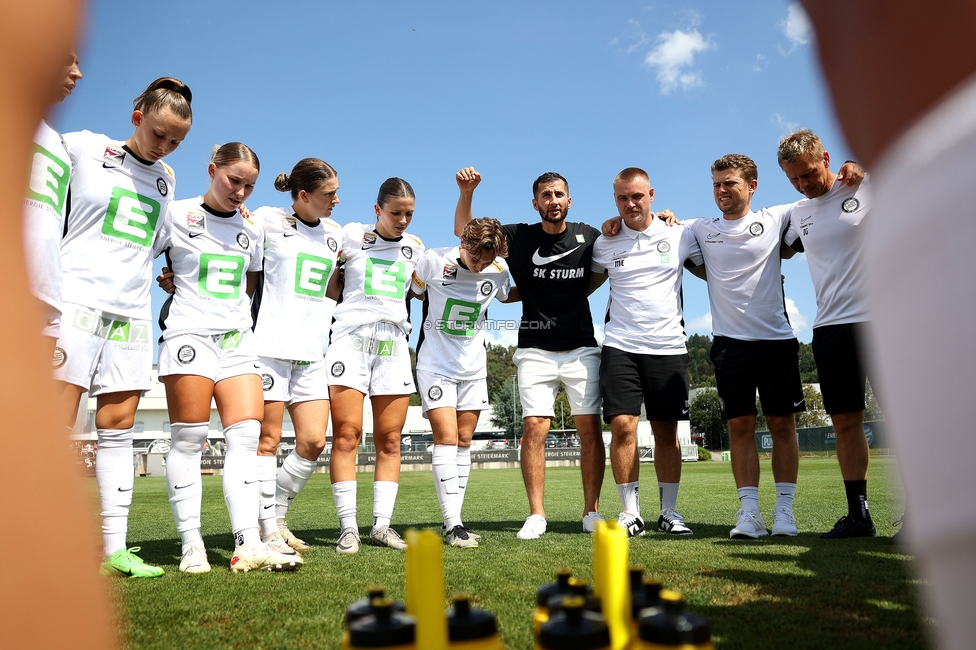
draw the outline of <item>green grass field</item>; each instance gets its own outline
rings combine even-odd
[[[795,511],[801,534],[795,538],[767,538],[750,543],[727,539],[738,505],[729,463],[707,462],[685,464],[678,506],[696,535],[679,539],[653,533],[630,541],[630,561],[684,595],[691,609],[709,618],[719,648],[920,648],[926,645],[910,558],[888,543],[901,514],[899,488],[892,457],[874,457],[868,498],[879,538],[830,541],[818,539],[846,509],[836,459],[802,458]],[[128,543],[143,546],[142,557],[165,568],[167,575],[155,580],[112,579],[122,639],[131,648],[338,648],[344,609],[374,583],[384,584],[394,599],[404,598],[404,553],[364,546],[357,556],[339,556],[333,548],[339,531],[327,475],[315,474],[289,515],[290,527],[313,546],[299,572],[232,574],[228,568],[233,545],[219,477],[204,477],[203,531],[213,571],[198,577],[178,573],[179,548],[163,479],[137,478]],[[581,491],[579,468],[550,468],[547,473],[548,535],[527,543],[514,538],[528,511],[519,470],[474,470],[464,508],[465,524],[484,536],[479,549],[443,549],[446,592],[472,592],[476,604],[497,614],[503,640],[509,648],[532,648],[531,615],[536,587],[552,580],[557,567],[567,566],[580,576],[590,578],[592,539],[580,530]],[[404,472],[393,523],[402,534],[409,527],[440,527],[440,516],[430,472]],[[365,533],[371,517],[371,473],[359,476],[359,519]],[[641,468],[645,515],[657,511],[657,489],[652,465]],[[773,490],[769,461],[763,461],[760,506],[770,526]],[[609,518],[617,516],[619,502],[608,466],[601,511]]]

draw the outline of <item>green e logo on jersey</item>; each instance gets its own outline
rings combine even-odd
[[[368,296],[372,295],[398,299],[405,298],[406,270],[404,263],[379,259],[367,258],[366,263],[366,271],[364,293]]]
[[[153,200],[122,188],[117,187],[113,189],[105,220],[101,232],[106,235],[139,244],[148,248],[152,245],[156,225],[160,212],[160,204]]]
[[[295,293],[323,299],[327,286],[327,279],[331,273],[333,262],[329,259],[298,252],[296,262]]]
[[[217,299],[230,299],[235,300],[239,298],[244,272],[244,257],[219,254],[201,254],[198,287],[199,294]]]
[[[473,336],[475,323],[480,315],[481,305],[474,303],[448,298],[445,305],[442,321],[438,324],[438,328],[448,334],[459,336]]]
[[[62,215],[66,197],[70,175],[70,169],[68,165],[46,149],[35,144],[32,162],[32,169],[27,194],[29,199],[50,205],[58,215]]]

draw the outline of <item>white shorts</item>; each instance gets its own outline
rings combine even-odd
[[[407,395],[415,392],[407,339],[400,328],[388,322],[378,322],[363,325],[331,342],[326,355],[326,363],[329,369],[329,386],[342,386],[354,389],[371,397],[378,395]]]
[[[264,402],[284,402],[288,405],[306,401],[329,400],[328,367],[323,358],[315,362],[306,362],[277,359],[266,357],[258,357],[262,382]]]
[[[60,331],[54,354],[54,379],[88,389],[92,395],[131,391],[145,391],[151,389],[152,349],[152,327],[150,321],[127,318],[71,303],[63,303]]]
[[[417,369],[417,381],[422,402],[422,410],[424,414],[433,409],[448,407],[460,411],[479,411],[489,409],[486,378],[471,380],[459,380]]]
[[[41,325],[41,335],[48,338],[58,339],[60,335],[60,330],[61,310],[44,302],[38,301],[42,318]]]
[[[249,330],[212,335],[190,334],[178,335],[161,343],[159,349],[158,374],[161,378],[170,375],[190,375],[206,377],[216,382],[241,375],[250,374],[260,375],[257,357],[253,351],[252,332]]]
[[[564,385],[571,408],[572,415],[600,414],[602,405],[599,376],[601,353],[597,347],[582,347],[565,351],[550,351],[537,348],[518,348],[513,356],[513,361],[517,367],[520,398],[524,417],[554,417],[554,405],[560,384]]]

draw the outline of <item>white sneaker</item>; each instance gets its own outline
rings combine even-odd
[[[278,553],[285,555],[293,554],[298,555],[294,549],[286,543],[284,539],[280,533],[272,533],[271,535],[263,536],[262,538],[262,542],[268,545],[273,550]]]
[[[398,550],[404,550],[408,547],[406,543],[395,530],[388,526],[381,526],[372,530],[367,540],[369,545],[374,546],[385,547]]]
[[[296,570],[303,562],[302,558],[292,550],[291,555],[277,552],[263,542],[257,542],[236,547],[230,565],[232,572],[246,572],[252,570],[262,569],[270,571]]]
[[[582,527],[584,532],[589,533],[595,532],[596,524],[597,521],[605,521],[604,517],[599,512],[589,512],[582,518]]]
[[[730,532],[730,539],[755,539],[766,536],[768,533],[763,519],[758,512],[753,512],[740,509],[736,515],[737,520],[736,525]]]
[[[182,545],[182,555],[179,570],[184,573],[194,574],[198,574],[210,572],[211,567],[208,561],[204,543],[200,540]]]
[[[297,552],[302,553],[307,551],[310,549],[310,545],[293,534],[290,530],[284,518],[279,518],[277,521],[277,525],[282,538],[286,544]]]
[[[477,541],[481,539],[480,535],[472,531],[465,526],[465,529],[469,537],[473,538]],[[446,537],[447,532],[447,528],[445,524],[441,524],[441,535]]]
[[[446,533],[445,538],[448,545],[458,548],[478,548],[478,542],[463,525],[456,526]]]
[[[518,539],[525,540],[537,539],[546,533],[547,521],[542,515],[535,514],[529,516],[516,536]]]
[[[786,507],[780,507],[773,510],[773,525],[771,533],[772,536],[797,536],[798,532],[796,521],[791,509]]]
[[[686,536],[693,535],[693,531],[686,525],[680,513],[673,508],[669,508],[662,511],[659,517],[658,524],[658,532],[661,532],[677,536]]]
[[[352,527],[343,529],[337,542],[336,551],[340,554],[353,554],[358,553],[360,546],[360,538],[358,530]]]
[[[626,530],[628,537],[645,536],[645,521],[637,514],[624,511],[618,515],[618,524]]]

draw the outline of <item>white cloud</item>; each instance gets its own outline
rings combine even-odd
[[[602,346],[605,339],[604,323],[594,321],[593,324],[594,329],[594,333],[597,343]]]
[[[786,36],[790,41],[791,45],[791,49],[783,53],[788,54],[799,47],[810,43],[812,39],[812,28],[808,17],[799,3],[793,2],[788,7],[787,17],[779,23],[778,27]]]
[[[517,345],[518,341],[518,330],[511,328],[499,328],[495,329],[487,330],[486,334],[487,342],[493,345],[499,345],[507,347]]]
[[[786,134],[791,133],[799,129],[799,123],[791,121],[785,117],[775,112],[770,118],[770,122],[777,125],[781,133],[785,136]]]
[[[793,330],[795,334],[799,335],[800,332],[807,329],[809,325],[809,319],[801,313],[794,300],[787,298],[785,300],[787,313]]]
[[[712,317],[710,312],[707,312],[703,315],[695,318],[686,324],[686,331],[690,333],[698,333],[711,335],[712,329]]]
[[[762,71],[766,58],[762,53],[756,55],[756,61],[753,66],[752,70],[757,73]]]
[[[703,84],[700,70],[693,69],[695,55],[716,47],[712,41],[703,37],[696,28],[689,31],[676,30],[672,32],[663,32],[657,36],[656,45],[645,57],[644,66],[656,70],[656,78],[660,85],[660,94],[667,95],[677,89],[688,90]]]

